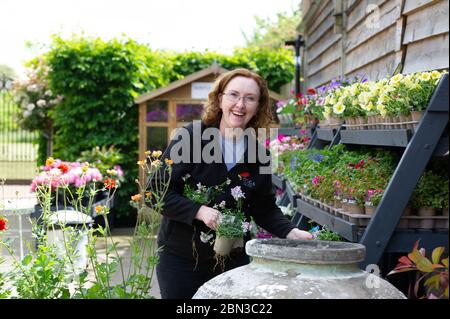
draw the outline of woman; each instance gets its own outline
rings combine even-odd
[[[296,228],[282,213],[276,205],[270,174],[261,174],[262,163],[259,155],[268,152],[259,144],[255,154],[251,145],[256,142],[241,132],[245,129],[269,128],[271,121],[267,83],[258,75],[245,69],[237,69],[220,75],[209,95],[202,119],[201,125],[190,124],[185,129],[187,133],[172,141],[162,157],[173,159],[171,184],[165,198],[162,222],[158,236],[158,246],[162,248],[159,254],[160,259],[156,268],[158,281],[162,298],[191,298],[202,284],[221,273],[223,269],[216,267],[215,253],[211,244],[201,239],[202,235],[209,234],[217,228],[220,214],[213,206],[224,201],[228,206],[234,202],[229,190],[233,187],[240,186],[245,195],[243,209],[247,218],[253,217],[257,224],[280,238],[299,239],[311,239],[311,234]],[[199,184],[209,187],[229,184],[227,189],[222,191],[209,205],[197,203],[183,196],[184,182],[194,186]],[[225,260],[224,271],[249,263],[249,258],[242,247],[233,250]],[[213,161],[205,158],[210,155],[211,146],[218,146],[222,154]],[[183,148],[189,152],[188,156],[179,153]],[[218,141],[206,137],[220,137]],[[244,241],[251,239],[247,235]],[[202,158],[198,160],[200,153]]]

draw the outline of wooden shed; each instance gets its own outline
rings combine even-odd
[[[210,67],[202,70],[185,77],[166,86],[142,95],[135,99],[135,103],[139,105],[139,158],[144,158],[144,154],[146,150],[165,150],[172,135],[175,131],[175,129],[201,117],[204,105],[207,100],[207,96],[214,82],[219,75],[229,71],[216,65]],[[283,98],[278,94],[269,90],[269,94],[274,110],[277,101]]]
[[[369,80],[377,80],[392,75],[396,70],[402,73],[409,73],[419,71],[449,69],[449,0],[303,0],[301,6],[303,17],[299,30],[304,36],[305,44],[302,54],[302,75],[308,87],[318,87],[339,76],[353,76],[360,73],[366,74]]]

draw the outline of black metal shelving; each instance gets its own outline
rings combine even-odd
[[[448,74],[444,74],[440,81],[419,124],[413,132],[409,129],[373,130],[346,130],[342,127],[334,129],[317,128],[313,136],[310,147],[317,148],[331,147],[336,144],[368,145],[384,147],[396,147],[404,149],[401,159],[386,189],[383,197],[376,211],[366,227],[360,227],[356,224],[334,215],[301,199],[293,191],[289,183],[285,181],[283,185],[290,202],[295,206],[297,212],[293,219],[294,224],[300,225],[305,218],[313,220],[319,224],[325,225],[331,230],[338,233],[347,240],[361,243],[366,246],[366,260],[359,265],[363,268],[369,264],[377,264],[384,252],[409,252],[417,239],[421,239],[421,247],[431,249],[437,246],[444,246],[448,249],[449,229],[398,229],[397,226],[414,189],[419,179],[432,156],[448,155],[448,136],[443,136],[449,120]]]

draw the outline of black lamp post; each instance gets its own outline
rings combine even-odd
[[[296,66],[295,79],[295,94],[297,97],[300,92],[300,61],[301,63],[300,56],[300,47],[304,45],[304,41],[302,40],[302,36],[303,35],[299,34],[297,39],[295,40],[289,41],[285,41],[285,45],[295,46],[295,62]]]

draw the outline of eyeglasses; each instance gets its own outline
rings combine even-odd
[[[258,104],[258,99],[256,96],[250,95],[241,97],[237,92],[232,92],[224,92],[223,94],[227,99],[228,101],[232,103],[236,103],[242,98],[245,105],[250,106],[254,106]]]

